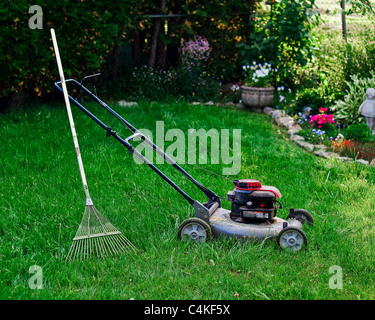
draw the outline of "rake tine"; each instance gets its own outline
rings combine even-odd
[[[85,211],[78,229],[66,259],[67,261],[82,260],[93,258],[103,258],[107,256],[113,257],[125,253],[136,252],[136,247],[116,228],[105,218],[97,211],[92,202],[88,202],[86,205]]]

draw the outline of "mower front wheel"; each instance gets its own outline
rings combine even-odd
[[[183,240],[190,240],[196,243],[201,243],[206,241],[212,237],[212,231],[210,225],[201,219],[197,218],[190,218],[186,220],[180,225],[178,232],[178,237]]]
[[[307,242],[307,238],[305,234],[301,229],[293,227],[287,227],[283,229],[282,229],[278,235],[277,238],[277,242],[279,246],[283,249],[289,250],[290,251],[299,251],[305,246]]]

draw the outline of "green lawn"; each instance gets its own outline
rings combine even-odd
[[[0,224],[0,299],[298,299],[374,299],[375,259],[374,185],[375,169],[357,164],[321,159],[300,149],[288,140],[285,131],[275,126],[267,115],[210,106],[195,106],[183,103],[175,104],[140,103],[138,107],[114,108],[138,128],[150,128],[154,133],[156,120],[165,120],[165,128],[178,128],[186,132],[190,128],[242,129],[242,169],[239,175],[231,178],[255,178],[264,184],[277,186],[282,194],[283,209],[278,216],[285,218],[290,207],[308,209],[315,217],[315,226],[304,228],[308,238],[308,248],[295,254],[282,251],[275,242],[255,243],[251,242],[239,243],[229,239],[212,240],[202,245],[183,243],[177,239],[177,230],[183,220],[193,215],[193,211],[186,201],[165,182],[144,165],[136,165],[124,147],[112,138],[106,139],[104,131],[74,107],[73,112],[90,191],[96,208],[135,244],[139,252],[105,260],[65,263],[64,259],[81,219],[86,204],[64,105],[45,105],[35,109],[0,115],[1,152]],[[232,183],[188,165],[182,166],[205,185],[223,196],[234,187]],[[205,201],[200,192],[165,164],[160,168],[171,175],[194,199]],[[43,290],[29,289],[29,267],[36,264],[43,268]],[[330,267],[337,265],[343,269],[343,290],[329,288]],[[102,112],[97,113],[115,129],[117,122]],[[220,174],[222,165],[201,165]],[[229,207],[225,200],[224,207]]]

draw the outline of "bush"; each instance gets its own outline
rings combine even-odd
[[[263,16],[258,15],[256,19],[251,19],[252,27],[252,31],[247,42],[239,44],[239,52],[243,59],[243,64],[250,64],[253,60],[267,62],[279,70],[280,80],[290,87],[296,74],[292,73],[296,66],[305,66],[312,57],[312,43],[310,35],[312,29],[318,22],[318,14],[313,11],[315,4],[315,0],[282,0],[277,2],[273,5],[272,12],[267,12]]]
[[[366,123],[359,123],[357,124],[353,124],[348,126],[345,132],[345,135],[346,139],[352,139],[356,141],[361,141],[365,142],[369,141],[372,134],[372,132]]]
[[[162,101],[170,98],[196,101],[197,100],[202,101],[217,100],[220,94],[220,85],[219,81],[209,76],[205,70],[205,62],[208,60],[211,49],[207,40],[202,37],[196,36],[191,41],[182,41],[180,52],[180,61],[179,66],[175,69],[166,70],[144,66],[134,69],[132,76],[129,82],[127,90],[131,97],[136,99],[141,98],[153,101]]]
[[[32,91],[38,96],[42,96],[53,90],[53,82],[59,79],[56,63],[53,53],[50,28],[55,28],[56,33],[66,77],[74,77],[80,79],[84,76],[100,71],[101,66],[112,49],[116,45],[123,39],[124,34],[132,28],[133,23],[130,17],[135,16],[134,11],[137,6],[137,2],[133,0],[112,2],[96,2],[94,10],[90,1],[76,1],[70,0],[64,1],[63,6],[60,1],[47,0],[43,2],[43,29],[30,29],[27,22],[33,16],[28,14],[30,1],[20,0],[18,1],[8,1],[0,7],[0,18],[3,22],[0,38],[0,97],[7,97],[13,93],[17,93],[23,90]]]
[[[338,100],[331,108],[335,113],[335,117],[338,121],[342,123],[351,124],[360,123],[364,121],[364,117],[359,114],[358,110],[360,106],[366,98],[366,90],[369,88],[375,88],[375,74],[371,71],[371,77],[361,79],[355,75],[351,76],[351,82],[346,82],[348,89],[346,90],[346,94],[343,100]]]

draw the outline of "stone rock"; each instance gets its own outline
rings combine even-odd
[[[270,107],[265,107],[263,110],[264,113],[268,115],[272,115],[272,113],[273,113],[275,109]]]
[[[139,104],[137,102],[133,102],[133,101],[130,102],[122,100],[120,101],[118,101],[118,105],[123,107],[127,107],[136,106]]]
[[[241,109],[245,109],[245,104],[241,103],[237,103],[236,105],[235,103],[235,107]]]
[[[314,148],[315,147],[311,144],[306,142],[305,143],[302,147],[306,150],[310,152],[313,152]]]
[[[353,161],[353,159],[348,157],[340,157],[342,156],[338,157],[337,159],[342,161],[347,162]]]
[[[375,166],[375,158],[370,162],[370,166]]]
[[[324,152],[327,148],[327,146],[325,145],[314,145],[315,150],[324,150]]]
[[[370,164],[369,163],[369,161],[362,159],[357,159],[355,162],[366,165]]]
[[[293,130],[297,132],[303,129],[297,124],[293,121],[294,122],[289,122],[287,125],[287,129],[289,130]]]
[[[315,155],[320,157],[324,157],[325,151],[321,149],[318,150],[314,152]]]
[[[214,104],[214,102],[213,101],[209,101],[204,104],[206,105],[213,106]]]
[[[272,114],[272,119],[276,120],[275,121],[279,118],[281,117],[285,117],[286,114],[284,110],[275,110]]]
[[[339,154],[333,152],[325,151],[325,149],[321,148],[323,149],[321,149],[314,151],[314,153],[317,157],[318,156],[326,158],[336,158],[340,157]]]
[[[300,140],[296,140],[295,143],[300,147],[310,152],[313,152],[314,148],[315,147],[311,144],[307,142]]]
[[[324,157],[327,158],[338,158],[339,156],[340,155],[334,152],[324,152]]]
[[[303,129],[297,124],[295,124],[295,125],[288,129],[288,133],[290,137],[291,136],[295,135],[300,131]]]
[[[294,121],[292,117],[288,116],[283,116],[285,117],[279,117],[275,119],[277,124],[282,126],[288,128],[288,125],[291,125],[291,127],[294,123]]]
[[[290,139],[292,141],[303,141],[305,140],[304,137],[301,136],[297,134],[295,134],[291,136]]]
[[[203,103],[199,102],[193,102],[190,104],[195,105],[199,105]]]

